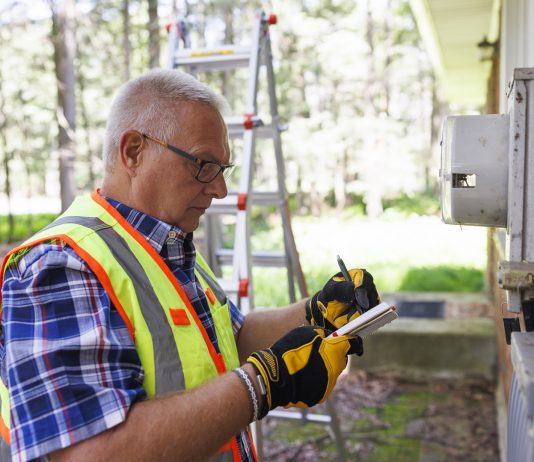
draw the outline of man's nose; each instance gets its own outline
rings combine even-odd
[[[222,173],[221,172],[214,180],[207,184],[207,188],[206,189],[208,193],[217,199],[221,199],[227,196],[228,191],[227,187],[226,182]]]

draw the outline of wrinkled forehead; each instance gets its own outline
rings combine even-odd
[[[173,120],[173,134],[172,139],[168,142],[174,142],[186,149],[201,149],[205,148],[209,151],[221,151],[218,157],[224,157],[228,161],[230,156],[229,149],[228,130],[222,115],[217,109],[205,104],[186,102],[178,102],[171,108],[170,115]]]
[[[175,100],[169,104],[165,104],[165,111],[172,120],[177,129],[188,127],[186,128],[219,129],[223,129],[227,134],[227,129],[222,115],[216,107],[203,103],[179,100]]]

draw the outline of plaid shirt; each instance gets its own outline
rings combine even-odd
[[[14,460],[25,461],[41,457],[57,449],[69,446],[111,428],[124,421],[131,405],[147,397],[142,385],[144,375],[142,366],[127,328],[95,275],[70,247],[61,240],[36,245],[6,271],[3,286],[3,329],[0,333],[0,373],[5,384],[9,382],[11,415],[11,449]],[[107,199],[162,257],[184,289],[216,349],[218,345],[212,317],[203,291],[194,274],[195,252],[191,233],[185,234],[182,230],[112,200]],[[231,302],[230,308],[234,334],[242,327],[244,317]],[[246,452],[248,448],[243,442],[245,435],[239,437],[241,451]]]

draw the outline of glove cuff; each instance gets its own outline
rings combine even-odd
[[[259,414],[260,420],[270,410],[282,405],[284,406],[291,401],[293,389],[290,382],[287,367],[279,354],[270,348],[266,349],[258,350],[252,353],[247,359],[255,368],[261,376],[265,385],[266,393],[264,404]]]
[[[325,327],[324,317],[323,316],[317,305],[320,292],[317,292],[311,297],[306,301],[305,306],[306,314],[306,318],[308,322],[311,326],[316,326]]]
[[[312,297],[311,297],[307,299],[305,303],[305,313],[306,319],[310,325],[312,325],[313,317],[312,313],[311,308]]]

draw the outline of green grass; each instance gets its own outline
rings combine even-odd
[[[364,460],[368,462],[411,462],[419,460],[421,449],[421,439],[407,436],[407,430],[410,423],[424,415],[426,408],[435,400],[444,399],[440,395],[424,391],[401,392],[379,406],[363,408],[358,413],[359,418],[344,422],[344,426],[350,425],[344,436],[348,453],[348,460]],[[268,441],[276,442],[277,447],[281,445],[295,448],[305,443],[313,442],[318,451],[316,455],[318,461],[334,460],[337,452],[335,444],[331,437],[328,437],[325,428],[312,423],[297,422],[288,420],[284,421],[276,421],[276,426],[270,430],[266,437]],[[371,448],[370,452],[364,456],[358,453],[362,442],[366,442]],[[266,460],[273,461],[277,459],[272,457]]]
[[[46,226],[56,218],[58,214],[36,214],[31,216],[31,224],[29,215],[14,215],[14,227],[12,239],[13,242],[22,240],[30,236],[37,231]],[[0,215],[0,242],[6,242],[8,237],[8,217],[5,215]]]
[[[321,217],[293,217],[292,222],[294,234],[309,292],[313,293],[321,288],[331,275],[338,271],[335,255],[341,255],[348,267],[364,267],[373,274],[379,292],[414,291],[467,292],[478,292],[482,290],[486,260],[486,229],[478,227],[461,227],[445,225],[435,216],[402,216],[386,213],[381,220],[371,221],[363,217],[326,215]],[[255,305],[263,307],[288,305],[287,273],[282,269],[267,268],[255,268],[253,274]],[[253,225],[252,244],[254,249],[281,249],[282,235],[279,222],[271,216],[264,220],[255,220]],[[19,241],[29,236],[28,216],[17,214],[14,240]],[[50,223],[57,216],[53,214],[40,214],[32,216],[34,232]],[[5,242],[7,235],[7,216],[0,216],[0,239]]]
[[[475,268],[471,268],[441,265],[434,267],[407,268],[405,272],[396,271],[386,267],[375,266],[368,268],[375,277],[380,292],[457,292],[470,293],[483,291],[484,285],[484,274],[482,270]],[[255,289],[255,305],[262,307],[286,306],[289,302],[288,293],[287,274],[284,270],[267,268],[254,269],[253,277]],[[312,267],[310,271],[304,272],[309,292],[313,293],[322,287],[333,273],[329,268]]]
[[[384,199],[383,204],[384,210],[390,209],[394,209],[398,212],[406,214],[429,215],[435,215],[439,213],[440,209],[440,205],[438,196],[431,192],[426,193],[418,193],[412,194],[400,193],[395,197],[391,199]]]
[[[385,424],[383,429],[376,429],[372,432],[379,443],[375,447],[368,458],[368,462],[388,462],[394,460],[398,462],[409,462],[419,460],[420,445],[420,441],[416,439],[405,437],[406,427],[409,421],[422,415],[431,397],[430,393],[420,392],[400,395],[394,400],[385,404],[383,408],[368,408],[369,413],[376,413],[379,419]]]
[[[340,218],[333,215],[320,217],[295,217],[292,221],[293,229],[309,292],[312,293],[320,289],[331,275],[338,271],[335,255],[341,255],[348,267],[364,267],[373,274],[380,293],[404,291],[477,292],[482,291],[486,259],[486,229],[478,227],[462,227],[445,225],[436,216],[395,216],[386,213],[382,220],[370,221],[363,217],[352,217]],[[258,268],[253,272],[256,306],[282,306],[288,304],[286,274],[281,270]],[[254,234],[252,239],[254,248],[280,248],[280,231],[270,232],[264,229]]]
[[[407,271],[400,285],[400,291],[450,292],[479,292],[483,289],[484,283],[484,274],[480,269],[440,265],[435,267],[430,267],[412,268]]]

